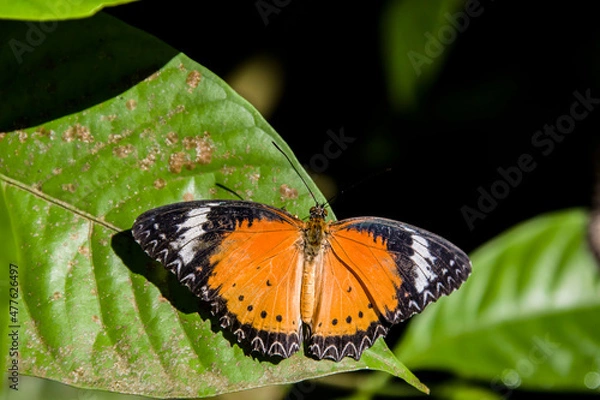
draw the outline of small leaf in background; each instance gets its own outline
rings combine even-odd
[[[431,86],[442,69],[447,54],[460,34],[467,29],[472,19],[482,11],[483,6],[475,7],[478,2],[451,0],[436,0],[427,2],[409,1],[390,1],[383,12],[381,27],[383,65],[386,72],[388,88],[391,104],[397,111],[408,112],[416,109],[419,104],[421,94]]]
[[[341,362],[317,361],[300,354],[277,363],[265,362],[245,354],[228,333],[215,327],[207,311],[199,306],[196,298],[159,265],[150,262],[130,235],[129,228],[136,217],[144,211],[160,205],[192,199],[228,198],[232,195],[217,188],[219,182],[247,199],[274,205],[305,217],[313,203],[301,179],[273,144],[273,140],[293,158],[289,148],[251,105],[230,89],[221,79],[187,57],[178,54],[154,73],[130,89],[91,108],[34,127],[0,134],[0,221],[7,221],[0,236],[13,239],[6,243],[12,262],[20,267],[20,373],[63,382],[77,387],[162,397],[199,397],[269,385],[294,382],[339,372],[370,368],[400,376],[422,391],[428,390],[394,357],[381,338],[358,362],[348,358]],[[111,25],[97,31],[115,30],[115,43],[103,43],[108,54],[131,39],[130,47],[135,47],[139,32],[103,16],[94,23]],[[87,20],[80,25],[81,35],[93,35]],[[315,185],[309,182],[310,189],[322,200]],[[44,60],[52,61],[53,53],[43,55]],[[70,61],[77,63],[77,55],[73,54]],[[300,164],[294,160],[295,167],[302,172]],[[76,22],[69,28],[76,32]]]
[[[109,6],[115,6],[121,4],[129,3],[138,0],[55,0],[51,1],[37,0],[18,1],[4,0],[0,0],[0,19],[16,19],[21,20],[44,21],[72,19],[92,16],[103,8]]]
[[[600,337],[598,329],[600,318],[600,271],[588,247],[586,239],[587,213],[581,210],[567,210],[537,217],[511,229],[488,243],[472,254],[473,274],[459,291],[413,319],[395,352],[411,369],[430,369],[450,371],[462,377],[478,379],[494,390],[503,394],[515,389],[589,392],[594,388],[585,382],[600,373]]]

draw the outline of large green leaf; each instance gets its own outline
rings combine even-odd
[[[245,198],[283,207],[304,217],[313,203],[298,175],[272,144],[273,140],[293,158],[291,150],[255,110],[215,75],[183,55],[177,55],[145,80],[117,96],[85,110],[27,129],[0,133],[0,235],[3,241],[2,266],[12,262],[19,267],[20,372],[77,386],[153,396],[196,397],[273,384],[292,382],[338,372],[368,368],[385,371],[404,378],[422,391],[427,389],[394,357],[381,339],[358,362],[350,359],[337,363],[313,360],[300,353],[277,364],[251,357],[230,340],[232,336],[219,330],[195,297],[160,266],[150,263],[128,231],[135,217],[147,209],[178,201],[209,198],[226,198],[232,195],[217,188],[216,183],[224,184]],[[110,25],[98,31],[113,31],[114,47],[140,47],[140,34],[109,18],[100,18],[97,23]],[[95,35],[84,22],[79,27],[81,36]],[[106,56],[114,54],[109,38],[103,41]],[[51,51],[41,58],[58,64]],[[78,66],[83,62],[73,53],[69,59]],[[314,184],[309,183],[310,189],[322,198]]]
[[[515,227],[487,244],[472,254],[473,274],[463,287],[454,295],[440,300],[436,307],[431,307],[412,321],[396,352],[413,369],[446,369],[464,377],[481,379],[500,393],[515,389],[590,391],[600,375],[600,337],[598,326],[600,319],[600,271],[587,246],[586,237],[587,214],[580,210],[570,210],[541,216]]]
[[[132,2],[137,0],[54,0],[50,1],[44,0],[30,0],[24,1],[4,0],[0,0],[0,18],[5,19],[35,20],[39,21],[60,20],[87,17],[92,15],[107,6],[112,6]]]

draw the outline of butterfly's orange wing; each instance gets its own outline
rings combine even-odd
[[[142,214],[135,222],[132,230],[134,237],[149,255],[162,263],[196,294],[204,300],[210,302],[222,327],[230,329],[240,342],[249,343],[251,350],[270,356],[288,357],[299,349],[302,338],[302,325],[300,313],[300,297],[302,265],[302,223],[286,212],[262,204],[242,201],[197,201],[168,205]]]
[[[386,334],[390,325],[397,323],[422,310],[427,304],[456,289],[469,275],[471,267],[468,257],[458,248],[443,238],[421,229],[399,222],[381,218],[364,217],[344,220],[331,224],[323,261],[316,310],[311,324],[312,330],[308,349],[318,358],[330,358],[338,361],[347,356],[358,359],[366,348],[370,347],[378,337]]]

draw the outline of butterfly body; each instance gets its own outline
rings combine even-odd
[[[325,221],[326,211],[323,207],[314,206],[311,210],[311,215],[309,220],[303,230],[304,239],[300,244],[304,254],[302,284],[300,301],[302,321],[306,324],[311,324],[314,311],[317,277],[321,275],[322,269],[323,257],[320,256],[326,251],[329,224]]]
[[[347,356],[357,359],[378,337],[387,335],[389,327],[422,310],[427,304],[456,289],[470,274],[470,260],[460,249],[436,235],[404,223],[377,217],[361,217],[332,222],[326,220],[327,210],[319,204],[310,210],[310,219],[304,221],[280,209],[254,202],[222,200],[177,203],[151,210],[139,216],[132,228],[133,237],[151,257],[159,261],[195,294],[210,304],[222,327],[230,329],[241,343],[248,344],[251,350],[267,356],[290,357],[306,339],[308,353],[318,359],[327,358],[338,361]]]

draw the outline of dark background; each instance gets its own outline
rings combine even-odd
[[[379,215],[408,222],[437,232],[470,251],[516,223],[548,211],[592,204],[593,164],[600,110],[591,113],[546,157],[530,143],[535,132],[569,112],[575,89],[583,94],[589,88],[593,97],[599,98],[600,31],[593,3],[513,3],[482,1],[485,13],[471,20],[468,28],[447,48],[441,73],[429,89],[421,94],[418,110],[410,112],[394,109],[389,101],[384,66],[381,23],[385,2],[348,4],[343,2],[291,1],[270,17],[266,27],[253,2],[201,2],[196,9],[189,9],[190,3],[173,1],[165,8],[163,2],[145,1],[108,9],[109,13],[163,40],[223,77],[245,60],[257,54],[270,54],[282,64],[285,80],[281,99],[269,121],[306,165],[314,154],[322,153],[329,129],[337,132],[343,127],[345,135],[356,139],[340,157],[331,161],[325,173],[333,178],[338,187],[346,187],[391,167],[391,171],[367,179],[335,200],[333,207],[339,219],[359,215]],[[471,231],[460,212],[462,206],[477,207],[479,185],[488,190],[500,177],[496,169],[514,166],[522,153],[531,153],[537,166],[483,219],[477,219]]]

